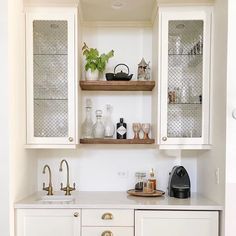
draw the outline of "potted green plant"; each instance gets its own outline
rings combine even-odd
[[[100,55],[99,56],[99,51],[95,48],[89,48],[85,42],[82,48],[83,55],[85,56],[86,60],[85,68],[86,74],[86,79],[89,80],[98,80],[99,76],[99,72],[103,73],[105,71],[106,65],[109,59],[114,56],[114,50],[112,50],[106,54],[104,53]]]

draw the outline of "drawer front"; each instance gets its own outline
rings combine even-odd
[[[82,226],[134,226],[134,210],[118,209],[83,209],[82,212]]]
[[[132,227],[82,227],[82,236],[134,236],[134,228]]]

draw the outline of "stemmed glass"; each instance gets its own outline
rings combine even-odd
[[[140,139],[139,135],[141,128],[141,124],[139,123],[133,123],[134,138],[135,139]]]
[[[142,129],[144,133],[144,135],[143,139],[149,139],[149,136],[148,136],[150,129],[150,123],[143,123],[142,125]]]

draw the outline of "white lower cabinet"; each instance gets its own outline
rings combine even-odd
[[[158,235],[171,236],[175,235],[176,236],[219,236],[218,223],[218,211],[153,211],[139,210],[135,212],[135,236],[154,236]]]
[[[82,236],[134,236],[134,210],[126,209],[82,209]]]
[[[16,236],[80,236],[80,210],[76,209],[17,209],[16,228]]]

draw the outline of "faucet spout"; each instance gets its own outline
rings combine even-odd
[[[51,170],[49,166],[50,165],[45,165],[43,169],[43,172],[41,173],[45,174],[46,173],[46,169],[48,169],[49,175],[49,183],[48,187],[45,187],[45,183],[43,183],[43,190],[48,191],[48,194],[46,195],[53,195],[52,179],[51,174]]]
[[[74,190],[75,190],[75,184],[74,182],[73,187],[70,187],[69,178],[69,167],[68,162],[64,159],[60,162],[60,166],[59,171],[63,172],[62,171],[62,169],[63,171],[62,166],[64,162],[66,164],[67,172],[67,182],[66,187],[63,187],[63,183],[61,183],[61,190],[65,191],[65,195],[71,195],[71,193],[70,192]]]

